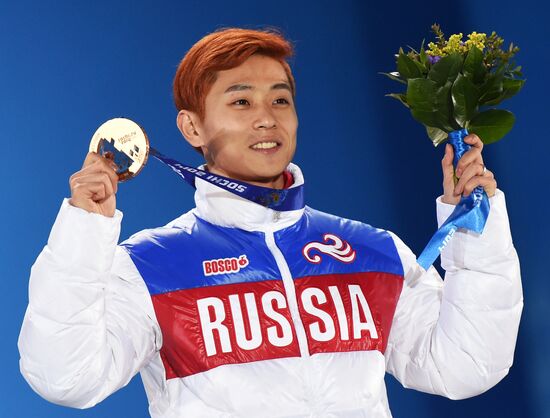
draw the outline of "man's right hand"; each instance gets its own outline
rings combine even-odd
[[[114,217],[116,206],[116,194],[118,187],[118,177],[116,173],[116,166],[114,162],[96,153],[91,152],[86,157],[82,169],[74,174],[70,178],[71,198],[68,202],[73,206],[81,208],[89,212],[96,213],[110,217]]]

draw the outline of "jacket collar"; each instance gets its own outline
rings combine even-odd
[[[206,221],[220,226],[237,228],[249,231],[271,232],[285,228],[297,222],[304,212],[304,208],[292,211],[278,211],[264,207],[206,182],[197,177],[195,197],[196,208],[194,210],[195,215]],[[304,181],[302,173],[298,166],[291,163],[286,169],[294,176],[294,183],[290,188],[302,185]]]

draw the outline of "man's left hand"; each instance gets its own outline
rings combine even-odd
[[[485,168],[482,156],[482,151],[484,144],[478,136],[474,134],[470,134],[463,139],[466,144],[471,145],[471,149],[463,154],[457,165],[456,174],[458,180],[455,185],[453,165],[454,151],[452,146],[448,142],[446,145],[444,158],[442,159],[443,183],[444,194],[441,200],[445,203],[455,205],[459,203],[461,196],[469,196],[477,186],[482,186],[489,197],[494,196],[497,186],[493,173]]]

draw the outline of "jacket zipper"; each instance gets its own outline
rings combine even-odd
[[[268,248],[275,259],[279,271],[281,275],[291,316],[296,332],[300,353],[302,357],[309,357],[310,355],[304,326],[299,313],[297,301],[295,285],[286,260],[277,245],[276,245],[273,232],[265,232],[265,240]]]

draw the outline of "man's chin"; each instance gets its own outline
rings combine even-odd
[[[279,170],[270,170],[268,171],[264,170],[252,173],[247,173],[247,175],[242,176],[241,179],[246,182],[267,187],[275,187],[281,183],[281,187],[284,182],[283,177],[283,173],[286,167]]]

